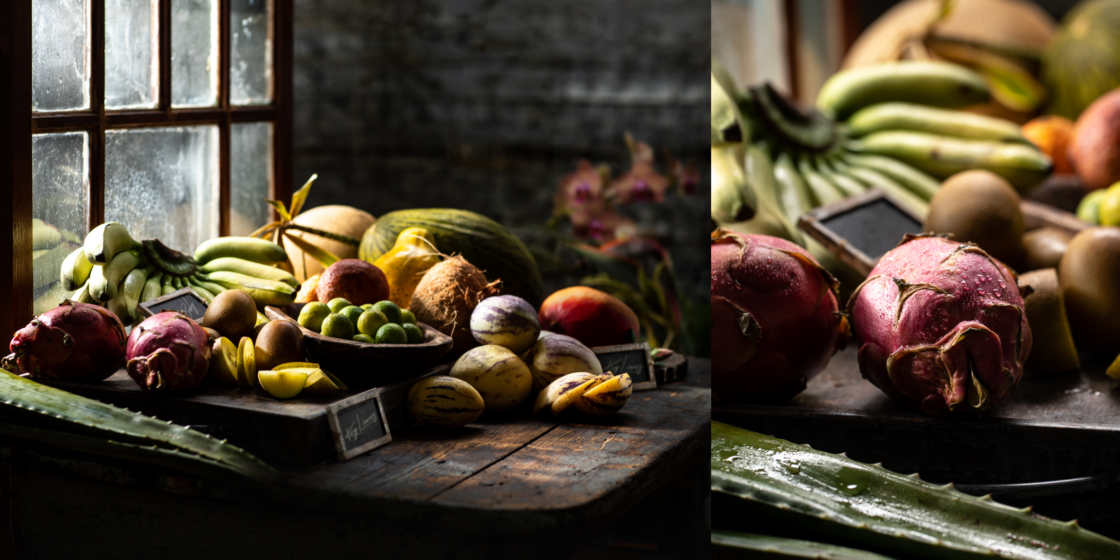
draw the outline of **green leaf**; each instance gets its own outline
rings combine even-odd
[[[293,194],[291,204],[291,216],[294,217],[298,215],[302,208],[309,194],[311,186],[317,178],[317,174],[313,174],[301,188],[297,192]]]
[[[278,213],[284,221],[290,221],[291,217],[282,201],[270,200],[266,200]]]
[[[324,268],[328,267],[341,259],[339,257],[295,235],[284,233],[284,237],[296,245],[306,253],[310,255],[320,262]]]
[[[281,225],[281,222],[275,221],[267,224],[263,226],[249,235],[249,237],[259,237],[263,239],[269,233],[273,231]]]

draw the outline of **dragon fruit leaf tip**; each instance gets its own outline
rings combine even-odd
[[[858,361],[862,375],[890,396],[934,416],[964,410],[983,411],[1007,397],[1022,378],[1022,366],[1031,347],[1031,333],[1025,316],[1023,298],[1013,272],[974,244],[954,242],[938,235],[906,236],[896,248],[886,254],[850,298],[848,309],[859,350]]]
[[[125,360],[126,340],[123,324],[114,314],[99,306],[66,300],[60,306],[39,315],[14,335],[9,346],[19,370],[35,377],[75,381],[100,381],[110,376],[119,369]]]
[[[142,389],[167,393],[180,393],[198,385],[207,371],[211,352],[207,334],[201,326],[185,315],[175,312],[162,312],[146,319],[134,328],[128,339],[126,368],[129,375]]]
[[[838,281],[802,248],[785,240],[762,235],[746,235],[718,228],[711,236],[713,396],[719,400],[734,401],[754,400],[771,401],[788,399],[804,389],[808,381],[825,367],[834,352],[846,343],[847,321],[839,311],[837,296]]]

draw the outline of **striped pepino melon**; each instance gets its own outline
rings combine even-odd
[[[479,392],[467,382],[457,378],[445,376],[423,378],[411,387],[407,396],[406,404],[409,415],[416,421],[429,426],[442,427],[460,427],[476,420],[485,411],[485,403]]]
[[[512,232],[488,217],[469,211],[454,209],[412,209],[391,212],[380,217],[363,235],[358,254],[359,258],[371,263],[392,247],[401,231],[413,227],[424,228],[430,233],[438,250],[445,255],[460,253],[469,262],[484,272],[488,280],[502,279],[503,284],[502,293],[517,296],[527,301],[536,308],[543,302],[542,280],[535,260],[524,244]]]

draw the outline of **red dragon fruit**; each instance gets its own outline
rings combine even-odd
[[[34,377],[74,381],[100,381],[106,379],[119,369],[125,359],[126,341],[124,327],[115,315],[102,307],[67,300],[58,307],[39,315],[23,328],[16,332],[10,344],[18,369]]]
[[[933,415],[969,410],[982,411],[1010,395],[1022,376],[1022,366],[1031,348],[1031,335],[1015,273],[974,244],[955,242],[940,236],[906,236],[898,246],[886,254],[851,298],[850,315],[859,348],[858,361],[862,374],[891,397]]]
[[[127,341],[127,373],[143,389],[168,393],[178,393],[197,386],[207,372],[211,351],[207,333],[195,321],[180,313],[168,311],[153,315],[134,327]]]
[[[839,312],[836,290],[839,284],[806,250],[786,240],[762,235],[745,235],[721,229],[711,233],[712,352],[713,396],[720,401],[783,400],[802,392],[808,380],[822,370],[836,350],[846,343],[848,330],[846,319]]]

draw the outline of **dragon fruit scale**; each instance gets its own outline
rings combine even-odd
[[[849,313],[858,348],[858,363],[863,376],[894,399],[936,416],[963,411],[982,411],[1008,396],[1020,380],[1024,362],[1031,348],[1031,335],[1024,309],[1024,301],[1014,272],[974,244],[956,242],[934,235],[906,236],[898,246],[885,255],[850,299]]]
[[[713,398],[721,402],[786,400],[801,392],[811,378],[824,369],[833,354],[847,342],[848,325],[839,308],[836,292],[838,283],[806,250],[786,240],[763,235],[749,235],[718,228],[711,236],[712,366]]]
[[[127,345],[127,373],[142,389],[166,393],[180,393],[198,385],[207,372],[211,351],[207,333],[195,321],[180,313],[167,311],[151,316],[132,329]]]
[[[9,346],[14,356],[16,369],[28,373],[33,377],[73,381],[101,381],[111,376],[124,362],[126,346],[125,330],[120,320],[103,307],[66,300],[60,306],[39,315],[15,334]]]

